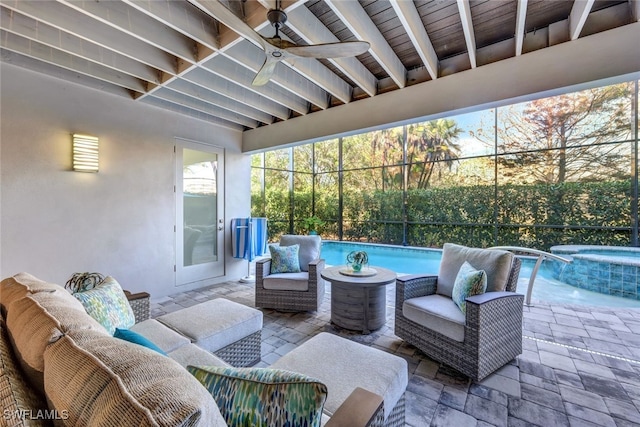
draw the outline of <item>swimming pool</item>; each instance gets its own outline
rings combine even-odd
[[[438,274],[442,250],[422,248],[375,244],[331,241],[322,241],[322,256],[328,265],[338,265],[345,264],[347,253],[356,250],[363,250],[367,252],[370,265],[376,265],[393,270],[400,274]],[[609,295],[605,295],[585,289],[577,288],[554,278],[553,269],[558,267],[553,263],[544,261],[538,273],[533,290],[532,299],[539,302],[616,307],[629,307],[640,308],[640,301]],[[526,294],[528,282],[536,258],[522,257],[523,264],[519,278],[517,292]]]

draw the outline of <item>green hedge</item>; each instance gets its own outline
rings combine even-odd
[[[592,244],[629,246],[631,239],[631,187],[629,182],[596,182],[592,183],[567,183],[556,185],[507,185],[496,188],[492,186],[473,186],[408,190],[407,195],[407,245],[439,248],[446,242],[455,242],[466,245],[484,247],[496,245],[522,246],[546,250],[556,244]],[[343,239],[348,240],[395,244],[403,244],[403,229],[402,190],[346,193],[343,199]],[[289,192],[271,190],[267,192],[265,203],[267,216],[271,221],[269,234],[273,239],[288,230]],[[326,238],[337,238],[338,194],[326,193],[319,197],[317,193],[315,215],[328,222],[322,234]],[[296,193],[295,201],[308,203],[312,200],[310,192]],[[623,230],[604,230],[589,227],[619,227]],[[298,215],[309,210],[296,207],[295,211]],[[254,198],[254,207],[263,205],[261,200]],[[304,218],[295,216],[296,224]]]

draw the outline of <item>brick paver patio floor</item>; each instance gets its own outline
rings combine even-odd
[[[479,383],[472,382],[460,374],[432,360],[394,335],[393,326],[394,285],[387,286],[387,322],[382,328],[367,336],[335,327],[330,323],[330,286],[327,282],[327,294],[320,311],[311,313],[285,313],[263,309],[264,321],[261,363],[255,366],[265,367],[316,334],[325,331],[401,356],[407,360],[409,368],[406,419],[407,426],[546,426],[640,426],[640,309],[611,309],[581,306],[535,304],[524,308],[523,355]],[[158,316],[214,298],[222,297],[254,307],[253,285],[236,282],[227,282],[206,288],[151,300],[152,317]]]

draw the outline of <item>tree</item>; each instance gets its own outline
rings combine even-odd
[[[428,187],[435,170],[447,166],[450,170],[460,151],[460,146],[454,142],[463,131],[453,119],[439,119],[433,121],[409,126],[407,134],[407,159],[410,169],[410,182],[414,181],[414,188],[423,189]]]
[[[603,174],[613,178],[628,178],[628,155],[622,153],[618,146],[605,144],[629,138],[631,124],[629,116],[631,84],[625,83],[547,98],[516,105],[504,110],[502,118],[499,122],[498,135],[500,152],[513,154],[499,157],[503,175],[523,182],[557,184],[567,181],[590,181],[601,180]]]
[[[402,161],[403,141],[403,127],[396,127],[375,131],[370,134],[371,158],[372,164],[384,166],[381,172],[381,187],[378,188],[376,176],[371,176],[376,185],[376,189],[380,188],[384,192],[387,188],[401,187],[402,183],[402,168],[389,168],[386,166],[401,165]],[[373,174],[378,171],[372,170]]]

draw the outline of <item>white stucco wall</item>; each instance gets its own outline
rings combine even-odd
[[[112,275],[126,288],[132,291],[147,291],[157,297],[177,292],[174,272],[175,254],[174,137],[225,147],[226,194],[225,223],[234,216],[247,216],[250,209],[250,157],[240,153],[241,136],[238,132],[115,96],[5,64],[0,67],[1,101],[0,174],[0,276],[4,278],[21,271],[26,271],[42,279],[63,285],[73,272],[94,271]],[[74,131],[100,137],[100,172],[96,174],[71,172],[71,135]],[[236,279],[246,274],[246,261],[232,259],[228,230],[225,234],[226,275],[212,281],[190,286],[181,286],[178,291],[230,279]]]

